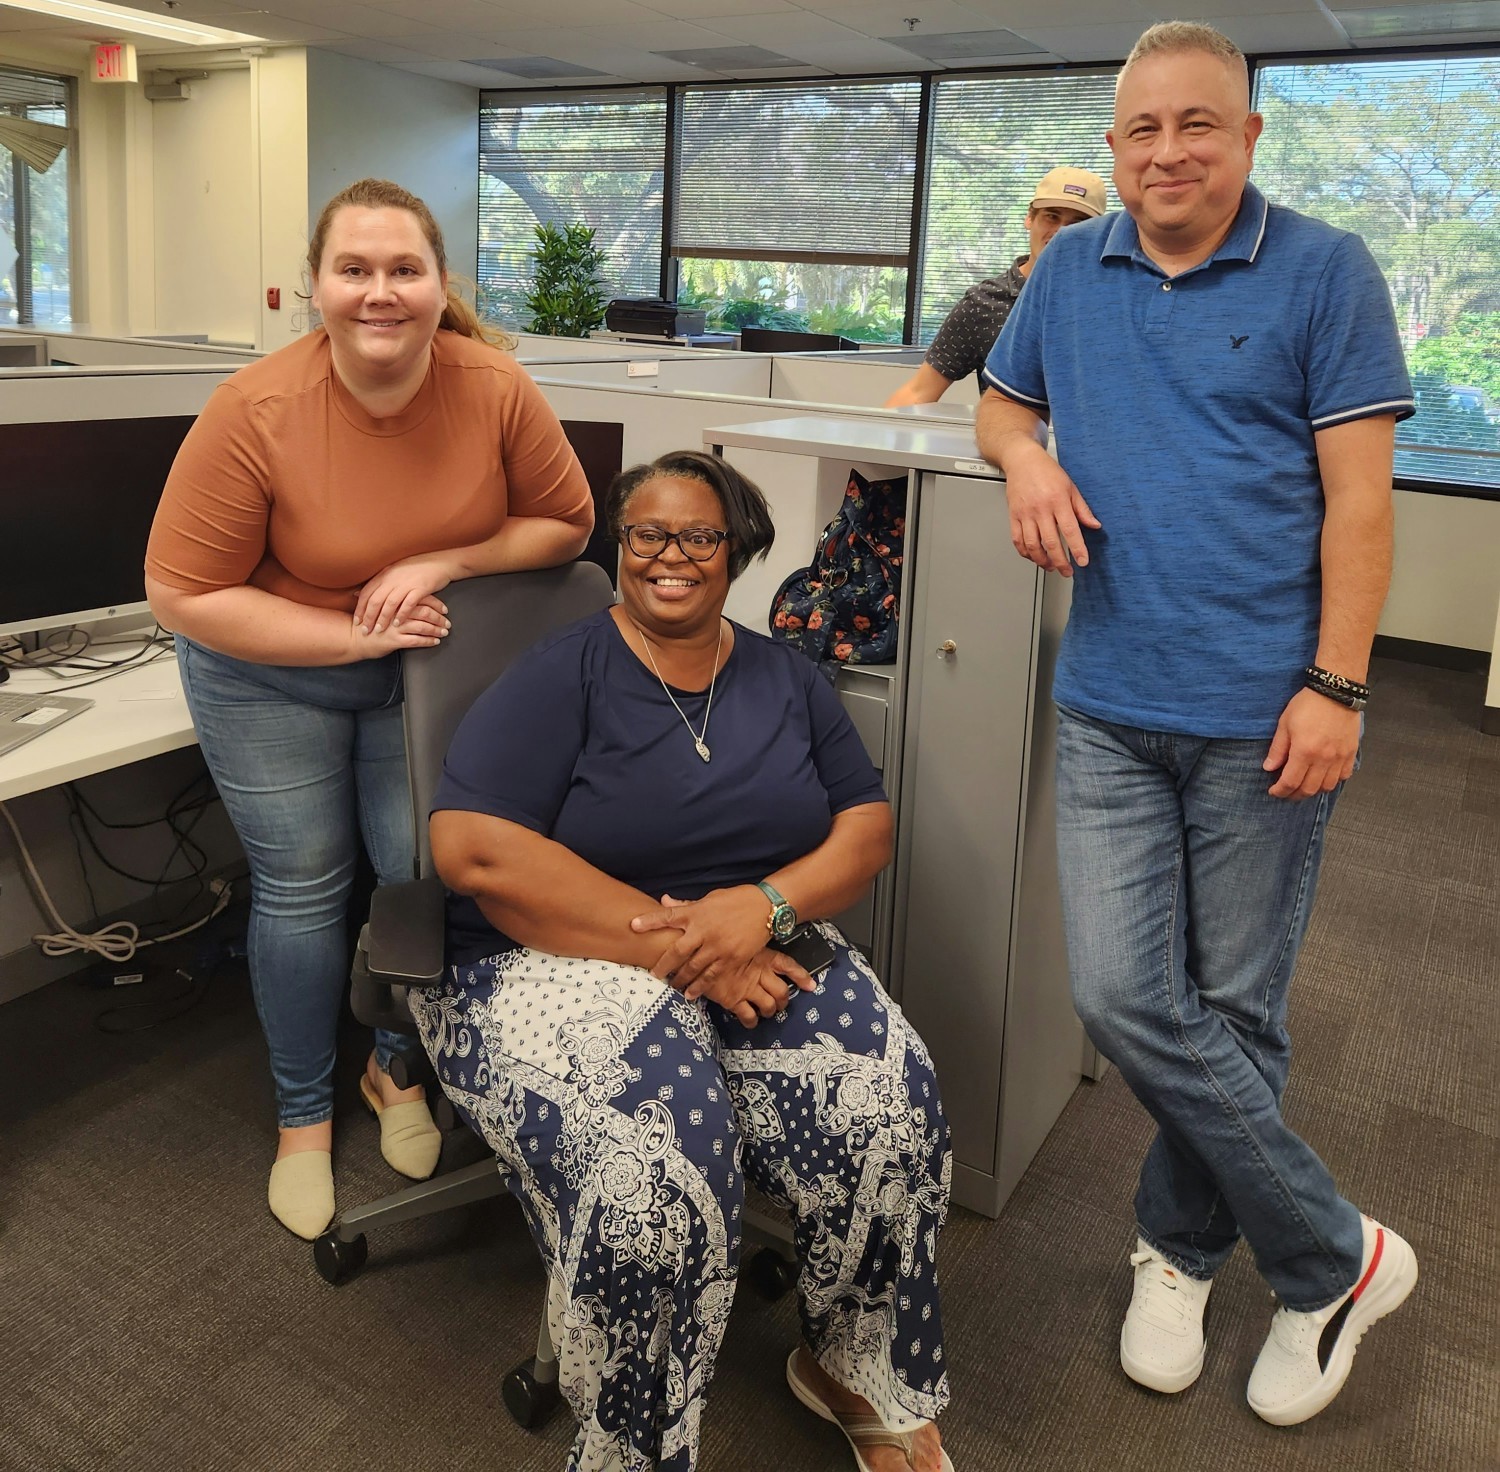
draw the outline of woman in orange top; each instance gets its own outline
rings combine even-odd
[[[328,202],[314,229],[307,261],[322,328],[238,372],[218,387],[184,442],[165,488],[148,547],[145,588],[159,622],[176,631],[179,665],[201,746],[251,866],[250,972],[276,1084],[280,1142],[267,1193],[273,1214],[299,1236],[315,1238],[333,1218],[332,1083],[337,1026],[348,962],[345,915],[361,838],[381,883],[411,877],[414,847],[400,712],[400,650],[436,645],[449,628],[441,591],[454,578],[562,564],[580,553],[594,524],[590,491],[557,418],[525,371],[486,337],[471,309],[449,291],[441,231],[423,202],[388,181],[361,180]],[[378,1032],[360,1092],[381,1123],[382,1152],[395,1169],[420,1180],[435,1169],[440,1141],[420,1089],[397,1091],[387,1071],[399,1038]]]

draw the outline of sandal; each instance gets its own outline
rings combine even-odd
[[[787,1360],[786,1378],[793,1395],[805,1406],[822,1418],[835,1424],[848,1440],[859,1472],[872,1472],[862,1453],[862,1449],[888,1446],[900,1448],[911,1467],[914,1448],[914,1433],[891,1432],[875,1414],[836,1412],[797,1371],[797,1350]],[[943,1472],[955,1472],[945,1448],[941,1452]]]

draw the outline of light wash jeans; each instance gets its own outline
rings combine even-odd
[[[179,635],[175,642],[184,689],[205,759],[249,861],[252,889],[247,955],[255,1001],[269,1049],[281,1127],[307,1126],[331,1118],[338,1020],[350,965],[347,913],[361,836],[380,883],[400,882],[414,876],[414,829],[407,783],[398,656],[343,666],[296,668],[249,663],[216,653]],[[383,1030],[376,1034],[376,1059],[383,1070],[409,1040]]]
[[[1359,1212],[1340,1196],[1324,1163],[1285,1122],[1279,1109],[1291,1058],[1286,1016],[1290,980],[1312,903],[1326,825],[1337,793],[1291,802],[1268,796],[1274,777],[1261,769],[1270,741],[1190,737],[1114,725],[1060,707],[1057,765],[1059,867],[1074,1001],[1091,1040],[1116,1066],[1159,1128],[1143,1165],[1135,1204],[1140,1235],[1178,1269],[1199,1280],[1213,1277],[1243,1233],[1262,1273],[1285,1306],[1304,1311],[1320,1308],[1347,1292],[1358,1276],[1363,1248]]]

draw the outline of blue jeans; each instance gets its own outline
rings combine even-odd
[[[253,664],[217,653],[178,635],[176,645],[182,681],[204,757],[248,859],[252,888],[247,956],[256,1006],[268,1044],[281,1128],[307,1126],[331,1119],[337,1029],[350,960],[347,911],[361,837],[380,883],[398,882],[414,876],[414,829],[407,781],[397,656],[343,666],[299,668]],[[392,1054],[404,1045],[400,1034],[376,1032],[377,1062],[388,1071]]]
[[[1285,1123],[1280,1108],[1291,1056],[1285,1016],[1293,968],[1312,904],[1324,833],[1336,793],[1290,803],[1267,795],[1274,777],[1260,768],[1270,741],[1199,738],[1116,725],[1061,708],[1057,758],[1058,845],[1063,907],[1075,1006],[1092,1041],[1116,1066],[1159,1128],[1142,1168],[1135,1205],[1141,1236],[1178,1269],[1199,1280],[1213,1276],[1243,1233],[1266,1280],[1287,1308],[1318,1309],[1347,1292],[1357,1278],[1363,1252],[1359,1212],[1340,1196],[1323,1161]]]

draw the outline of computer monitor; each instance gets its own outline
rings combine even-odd
[[[142,563],[154,513],[174,458],[194,415],[0,424],[0,634],[21,634],[147,611]]]
[[[777,353],[819,352],[857,350],[860,344],[835,334],[747,327],[740,329],[740,347],[742,351]]]

